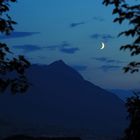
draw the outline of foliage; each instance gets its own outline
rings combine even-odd
[[[134,5],[132,5],[128,4],[126,0],[103,0],[103,4],[107,6],[109,5],[113,5],[114,7],[112,14],[118,15],[117,16],[114,20],[114,22],[119,22],[117,23],[121,24],[125,21],[129,21],[128,22],[131,27],[131,28],[125,31],[121,32],[118,36],[125,35],[123,36],[129,37],[129,36],[133,38],[134,40],[131,44],[127,44],[120,47],[121,50],[124,50],[129,49],[131,53],[131,56],[138,55],[140,54],[140,4]],[[125,67],[124,68],[124,72],[129,72],[133,73],[139,70],[140,64],[140,62],[137,62],[133,61],[135,62],[131,62]],[[132,1],[136,1],[138,0],[134,0]]]
[[[134,92],[135,94],[135,95],[127,99],[126,105],[127,109],[127,110],[129,114],[128,118],[130,119],[130,123],[128,128],[125,131],[125,135],[123,139],[121,140],[140,140],[140,99],[138,94]]]
[[[127,30],[120,33],[119,36],[123,35],[127,37],[131,36],[134,40],[131,44],[127,44],[120,47],[121,50],[124,50],[129,49],[131,53],[131,56],[138,55],[140,54],[140,4],[132,5],[126,3],[126,0],[103,0],[103,4],[107,6],[110,5],[114,5],[114,8],[112,14],[118,15],[117,16],[114,20],[114,22],[119,22],[117,23],[121,24],[125,21],[128,21],[129,25],[131,25],[131,28]],[[134,92],[135,95],[127,99],[126,105],[129,115],[128,117],[130,121],[129,127],[125,130],[125,136],[121,139],[124,140],[140,140],[140,98],[136,92]],[[124,72],[129,72],[133,73],[139,70],[140,64],[140,62],[138,62],[132,61],[134,62],[130,62],[125,68],[124,66]],[[135,0],[134,0],[132,1],[137,1]]]
[[[29,84],[25,75],[25,71],[30,65],[30,63],[23,57],[25,56],[20,55],[16,57],[14,55],[10,50],[6,43],[0,42],[0,93],[3,93],[6,89],[10,89],[10,91],[14,94],[18,93],[16,92],[20,92],[22,93],[26,91],[29,85]],[[17,24],[16,23],[16,22],[12,20],[12,19],[8,14],[8,13],[10,6],[9,4],[12,2],[16,2],[16,0],[0,0],[0,33],[6,35],[10,35],[10,33],[14,30],[13,25]]]

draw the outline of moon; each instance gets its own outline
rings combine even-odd
[[[105,47],[105,45],[102,41],[101,45],[102,44],[100,49],[104,49]]]

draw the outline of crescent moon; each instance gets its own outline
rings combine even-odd
[[[101,43],[102,45],[100,49],[104,49],[105,48],[105,44],[103,42]]]

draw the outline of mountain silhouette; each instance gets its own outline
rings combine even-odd
[[[5,127],[0,128],[1,130],[0,135],[8,136],[9,135],[22,133],[26,134],[41,135],[54,135],[58,136],[58,135],[87,137],[91,136],[98,137],[116,137],[121,135],[123,131],[127,124],[126,117],[126,113],[125,109],[124,102],[115,95],[95,85],[90,82],[85,80],[78,72],[71,67],[66,64],[61,60],[60,60],[48,65],[32,65],[27,74],[30,81],[32,85],[27,93],[22,95],[18,93],[15,97],[9,93],[6,93],[0,96],[0,101],[1,105],[0,107],[1,113],[0,117],[5,119],[9,121]]]

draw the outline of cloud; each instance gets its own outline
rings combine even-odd
[[[105,72],[114,71],[118,70],[122,68],[122,66],[112,65],[103,65],[98,68]]]
[[[115,37],[109,34],[100,34],[97,33],[90,35],[90,38],[95,39],[101,39],[107,42],[108,40],[112,39],[116,38]]]
[[[93,33],[90,37],[93,39],[97,39],[103,37],[99,34],[95,33],[94,35]]]
[[[82,25],[86,23],[84,22],[79,22],[77,23],[71,23],[70,26],[71,28],[76,27],[80,25]]]
[[[78,22],[74,23],[76,22],[70,24],[70,26],[71,28],[76,27],[80,25],[86,24],[88,21],[86,22]],[[95,15],[92,19],[92,20],[100,22],[103,22],[105,20],[101,17],[96,17]]]
[[[105,57],[92,57],[92,59],[103,62],[106,62],[107,58]]]
[[[101,36],[104,40],[113,39],[114,39],[114,36],[113,36],[109,34],[104,34]]]
[[[99,17],[98,17],[94,16],[96,17],[91,18],[96,21],[103,22],[105,20],[103,18]]]
[[[76,47],[72,47],[71,44],[70,44],[66,41],[64,41],[60,44],[47,46],[46,48],[52,51],[57,50],[58,50],[63,53],[72,54],[73,54],[79,50],[80,49]]]
[[[61,48],[70,47],[71,46],[67,41],[63,41],[61,44],[51,45],[47,46],[46,48],[53,51],[54,50],[59,49],[60,51]]]
[[[105,57],[93,57],[91,58],[97,61],[108,63],[115,63],[119,64],[122,63],[126,63],[123,61],[112,59]]]
[[[32,45],[28,44],[26,45],[17,45],[13,46],[13,48],[18,49],[20,49],[24,51],[25,53],[30,52],[41,50],[42,48],[36,45]]]
[[[5,35],[0,35],[0,39],[5,39],[18,38],[31,36],[37,34],[39,34],[39,32],[12,32],[11,34],[7,36]]]
[[[50,45],[46,47],[48,50],[53,50],[51,51],[55,50],[61,46],[59,45]]]
[[[80,49],[76,47],[66,48],[68,47],[64,47],[59,50],[64,53],[72,54],[79,50]]]
[[[84,71],[88,68],[87,67],[86,65],[74,65],[72,66],[75,70],[80,71]]]
[[[67,47],[72,45],[66,41],[63,41],[61,45],[63,47]]]
[[[70,45],[67,41],[63,41],[60,45],[59,50],[60,51],[64,53],[70,54],[74,54],[75,52],[79,51],[79,48],[75,47],[72,47],[71,44]]]

